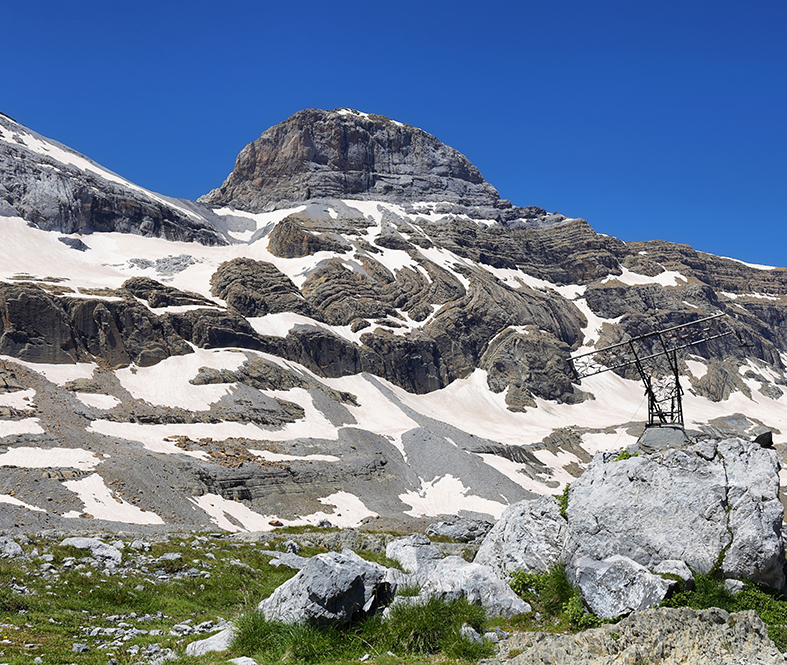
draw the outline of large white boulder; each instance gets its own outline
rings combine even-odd
[[[582,556],[599,561],[615,555],[626,556],[651,570],[664,560],[681,560],[695,571],[708,572],[720,562],[722,573],[729,577],[742,577],[780,589],[785,585],[784,548],[781,536],[783,508],[779,498],[779,464],[775,451],[738,439],[707,441],[686,447],[616,461],[613,454],[598,454],[584,474],[571,485],[568,504],[567,542],[563,557],[570,575]]]
[[[509,617],[531,611],[531,606],[516,595],[507,584],[488,566],[468,562],[457,556],[450,556],[424,567],[410,578],[421,586],[419,597],[423,598],[436,597],[450,602],[464,597],[469,602],[484,607],[488,616],[500,616]]]
[[[543,572],[561,560],[566,537],[567,525],[566,519],[561,515],[559,503],[554,497],[544,496],[536,499],[524,500],[506,508],[500,519],[485,537],[473,561],[490,567],[501,577],[506,578],[513,572],[520,570]]]
[[[583,556],[577,560],[574,574],[584,604],[597,616],[609,619],[627,615],[634,611],[644,610],[655,606],[662,602],[676,582],[651,573],[645,568],[627,557],[616,555],[599,562]]]
[[[93,557],[99,561],[110,562],[116,565],[120,564],[122,557],[122,553],[114,546],[107,544],[96,538],[80,537],[73,537],[62,540],[60,546],[71,546],[80,549],[86,549],[90,550]]]
[[[398,562],[404,570],[410,573],[417,571],[425,565],[440,560],[443,556],[439,549],[432,544],[428,537],[422,534],[412,534],[412,535],[392,540],[386,547],[386,557]]]

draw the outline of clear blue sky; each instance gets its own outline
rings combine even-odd
[[[243,146],[299,109],[348,107],[384,115],[424,129],[465,154],[506,199],[587,219],[596,230],[628,240],[664,239],[756,263],[787,266],[787,3],[783,1],[563,0],[488,2],[428,0],[381,3],[367,1],[166,1],[42,2],[7,2],[1,7],[3,68],[0,110],[40,133],[63,142],[135,182],[165,194],[193,199],[221,184]]]

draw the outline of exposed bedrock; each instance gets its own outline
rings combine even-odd
[[[151,308],[157,308],[175,306],[189,306],[193,305],[210,306],[216,306],[212,302],[200,295],[192,292],[185,292],[173,287],[167,286],[147,277],[133,277],[123,282],[122,289],[128,292],[135,297],[146,301]]]
[[[550,333],[533,328],[520,333],[512,328],[508,328],[492,340],[480,360],[479,366],[487,372],[487,381],[490,388],[498,393],[508,389],[505,399],[510,411],[524,411],[526,407],[536,407],[535,397],[569,403],[579,403],[589,396],[574,386],[571,381],[571,369],[568,363],[569,347]]]
[[[255,212],[285,207],[291,203],[318,198],[360,198],[391,201],[447,201],[467,205],[510,209],[510,203],[501,201],[496,190],[463,155],[422,130],[376,115],[370,115],[344,110],[329,111],[307,108],[268,130],[241,151],[232,172],[221,186],[200,199],[205,203],[230,206]]]
[[[701,252],[687,245],[654,240],[644,242],[640,241],[625,243],[630,253],[623,264],[638,272],[643,272],[639,267],[641,263],[663,266],[659,271],[666,269],[676,271],[687,277],[691,277],[720,291],[731,292],[737,294],[754,293],[787,295],[787,270],[780,268],[772,270],[763,270],[748,265],[742,262]]]
[[[326,322],[332,325],[346,325],[358,318],[383,318],[397,315],[395,308],[386,302],[378,286],[379,282],[365,274],[354,272],[348,268],[339,259],[332,259],[312,273],[302,286],[302,291],[308,303],[322,312]]]
[[[498,268],[520,268],[526,273],[557,284],[584,283],[613,274],[620,274],[619,260],[628,253],[625,243],[615,238],[598,234],[582,219],[567,220],[542,228],[521,228],[503,225],[482,226],[468,219],[450,219],[440,223],[423,223],[423,227],[434,241],[441,246],[471,260]]]
[[[89,159],[61,145],[42,137],[4,116],[0,116],[0,124],[7,130],[21,137],[17,142],[0,141],[0,201],[4,201],[21,217],[42,229],[69,234],[78,232],[111,231],[159,237],[175,241],[195,241],[207,245],[226,244],[217,230],[197,215],[187,215],[173,205],[168,205],[163,197],[154,198],[135,186],[123,184],[117,176],[100,177],[101,167],[94,164],[97,173],[76,166],[57,159],[29,149],[24,143],[25,139],[52,145],[58,150],[71,155],[77,160],[90,163]]]
[[[417,332],[403,338],[384,332],[362,335],[363,345],[354,344],[324,329],[303,326],[291,331],[286,338],[263,337],[264,350],[297,362],[321,376],[332,378],[366,372],[385,378],[411,392],[422,393],[444,387],[451,379],[432,339]]]
[[[80,342],[75,335],[65,310],[54,298],[41,289],[34,287],[22,286],[0,283],[0,306],[2,313],[0,320],[0,353],[31,362],[64,363],[72,363],[84,357],[85,352]]]
[[[3,313],[0,329],[0,352],[23,360],[52,363],[69,363],[92,360],[96,356],[111,366],[126,365],[133,362],[141,366],[152,365],[169,356],[191,353],[191,349],[176,332],[166,319],[154,315],[147,307],[133,300],[114,301],[71,297],[56,297],[35,286],[20,286],[0,283],[0,307]]]
[[[213,309],[199,309],[178,313],[169,313],[163,316],[169,320],[176,331],[182,338],[191,342],[201,348],[237,347],[258,350],[265,350],[265,345],[246,319],[237,314]]]
[[[612,665],[616,663],[660,663],[664,665],[739,665],[743,663],[757,663],[761,665],[782,665],[784,658],[767,633],[767,627],[754,610],[732,613],[716,608],[701,610],[662,607],[636,612],[616,623],[580,632],[574,635],[524,632],[508,640],[508,652],[517,654],[504,661],[513,665],[529,665],[536,663],[555,665]]]
[[[469,274],[471,281],[470,291],[461,299],[445,304],[424,327],[423,332],[435,340],[442,357],[454,376],[465,377],[477,367],[487,344],[497,335],[510,326],[521,326],[532,325],[541,330],[547,331],[571,347],[578,346],[581,338],[580,326],[584,323],[584,317],[574,305],[560,296],[523,289],[515,290],[482,271],[474,271]]]
[[[332,237],[328,234],[324,233],[316,235],[305,228],[304,223],[308,224],[308,218],[296,213],[287,217],[276,225],[268,236],[268,250],[275,256],[283,258],[297,258],[311,255],[320,251],[341,252],[349,249],[349,245],[344,241],[340,241],[338,236]]]
[[[254,317],[285,312],[294,312],[320,320],[321,314],[306,301],[291,280],[272,264],[247,258],[237,258],[221,264],[211,278],[211,290],[212,294],[225,300],[227,305],[244,317]]]

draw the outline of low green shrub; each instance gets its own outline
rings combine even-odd
[[[633,458],[639,456],[639,453],[629,453],[625,448],[611,461],[616,462],[621,461]]]
[[[520,571],[513,575],[510,585],[515,592],[532,606],[534,611],[541,615],[541,619],[534,628],[561,630],[582,630],[600,625],[605,621],[586,611],[582,603],[578,589],[573,586],[567,578],[563,564],[557,564],[544,573]]]
[[[560,512],[564,519],[567,519],[567,512],[569,495],[570,483],[567,483],[564,487],[562,493],[559,495],[554,495],[558,501],[560,506]]]

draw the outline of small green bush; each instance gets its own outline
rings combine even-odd
[[[428,654],[451,648],[460,640],[459,632],[462,625],[466,623],[482,634],[485,626],[485,610],[479,606],[471,604],[462,599],[448,603],[436,598],[431,598],[425,602],[410,605],[404,604],[396,605],[391,609],[387,628],[389,632],[394,646],[402,652]]]
[[[565,605],[570,599],[574,593],[574,589],[566,576],[565,569],[561,563],[542,573],[536,573],[521,571],[515,573],[510,584],[512,590],[532,605],[538,605],[541,612],[549,616],[557,616],[562,612]]]
[[[639,453],[633,453],[635,454],[629,453],[625,448],[611,461],[616,462],[621,461],[633,458],[639,456]]]
[[[559,564],[542,573],[535,573],[520,571],[514,574],[510,584],[513,590],[533,607],[534,611],[542,615],[542,624],[547,622],[548,626],[540,625],[530,627],[534,628],[546,628],[560,630],[582,630],[600,625],[605,622],[584,609],[578,589],[571,584],[566,575],[564,566]]]
[[[552,495],[558,500],[560,507],[560,512],[564,519],[567,519],[567,513],[569,494],[570,483],[567,483],[564,487],[562,493],[559,495]]]

